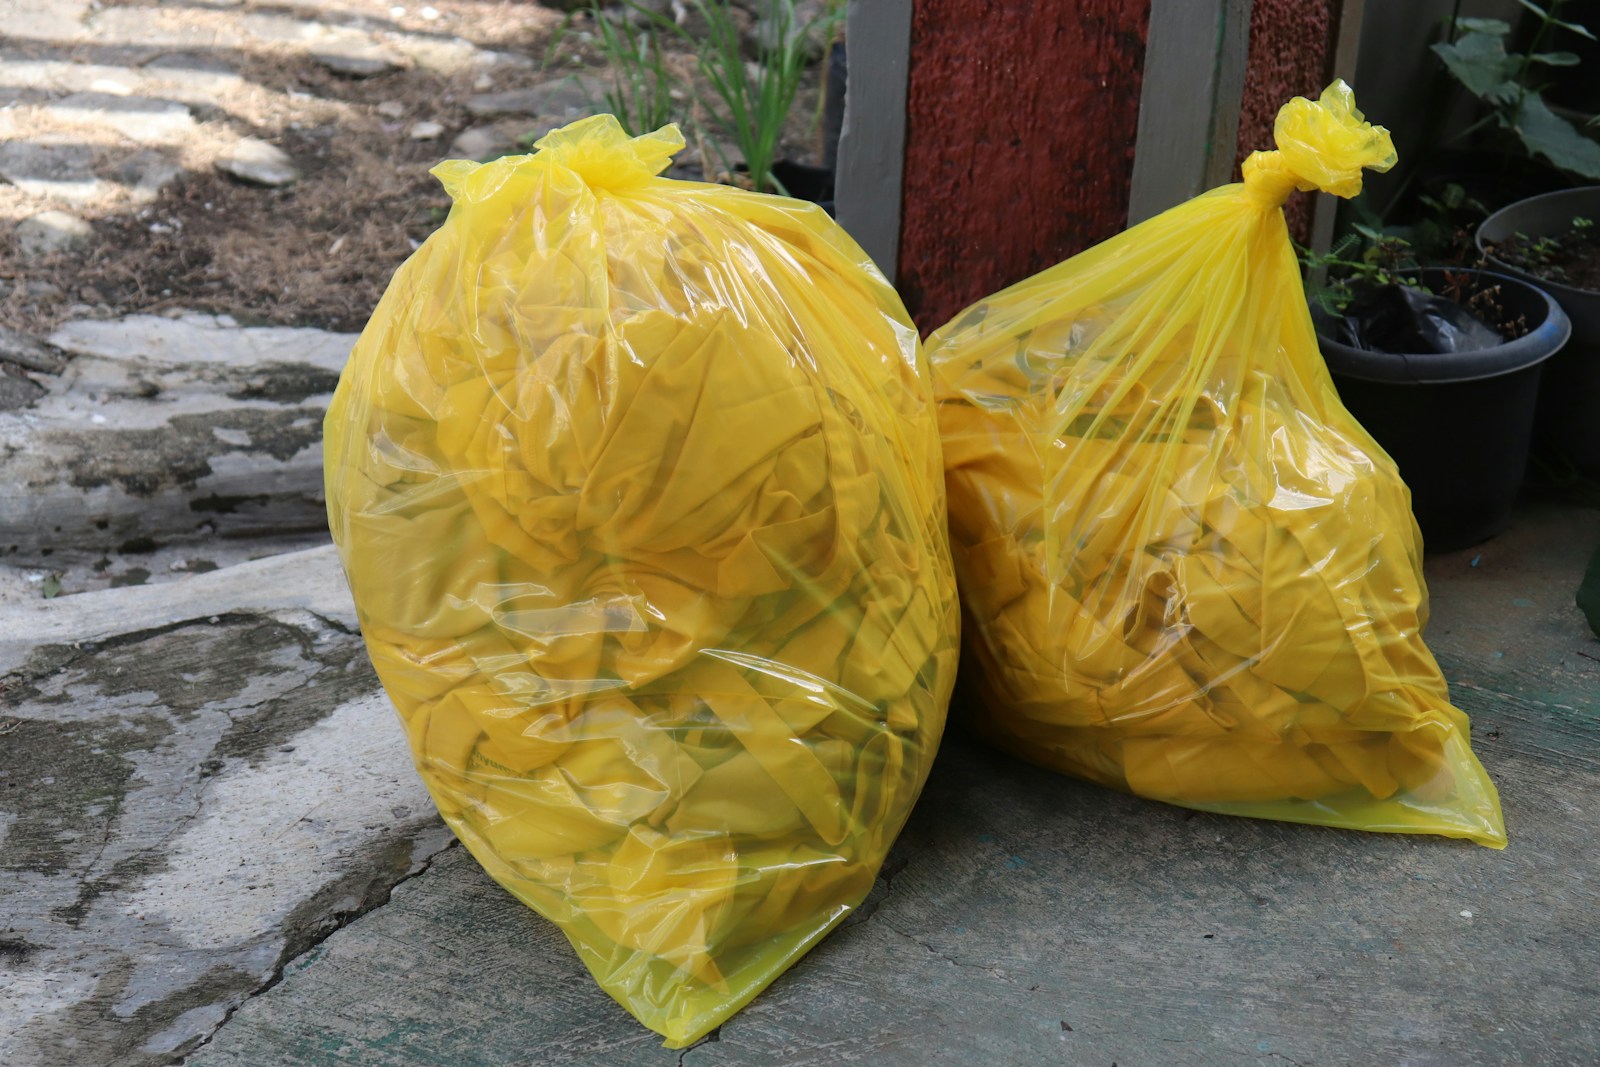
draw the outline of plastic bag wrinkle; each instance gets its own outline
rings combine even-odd
[[[327,419],[328,510],[375,665],[399,712],[420,771],[448,823],[494,878],[561,927],[604,989],[678,1048],[744,1005],[862,900],[928,773],[954,677],[959,619],[948,552],[939,443],[927,366],[904,308],[857,247],[819,210],[772,197],[657,178],[675,134],[629,140],[603,116],[552,134],[533,155],[438,169],[456,202],[450,219],[401,269],[355,350]]]
[[[1039,763],[1148,796],[1210,810],[1358,828],[1435,833],[1501,846],[1505,837],[1495,790],[1466,743],[1467,727],[1421,637],[1427,607],[1409,495],[1390,460],[1341,407],[1317,348],[1280,205],[1296,187],[1354,195],[1364,166],[1384,169],[1394,161],[1386,131],[1367,124],[1339,82],[1316,101],[1296,99],[1279,113],[1276,151],[1253,154],[1242,183],[1209,192],[977,304],[931,336],[956,566],[981,701],[975,725],[998,744]]]

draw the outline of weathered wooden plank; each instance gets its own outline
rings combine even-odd
[[[1232,170],[1249,41],[1251,0],[1152,0],[1133,169],[1129,195],[1129,225],[1141,222],[1229,180]]]
[[[836,199],[838,220],[891,281],[896,277],[900,235],[901,203],[912,0],[851,0],[848,6],[848,36],[853,53],[861,58],[849,70],[844,125],[840,140]]]

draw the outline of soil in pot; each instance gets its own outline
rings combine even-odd
[[[1575,468],[1590,474],[1600,473],[1600,276],[1600,186],[1536,196],[1512,205],[1491,216],[1478,230],[1477,242],[1494,269],[1516,275],[1551,293],[1572,320],[1572,342],[1545,369],[1536,428],[1536,448],[1546,462],[1557,469]],[[1574,225],[1574,219],[1592,220],[1593,226]]]
[[[1525,335],[1528,331],[1525,315],[1510,313],[1500,299],[1500,288],[1469,289],[1465,272],[1456,272],[1442,294],[1398,284],[1372,286],[1361,290],[1350,302],[1343,317],[1333,322],[1331,337],[1354,348],[1381,353],[1447,354],[1492,348]]]
[[[1484,247],[1487,253],[1525,273],[1545,281],[1555,282],[1574,288],[1600,292],[1600,226],[1596,220],[1579,216],[1572,219],[1566,231],[1537,235],[1516,233]]]
[[[1353,303],[1358,329],[1354,337],[1345,324],[1324,315],[1317,322],[1322,350],[1344,404],[1394,460],[1413,494],[1413,506],[1428,552],[1451,551],[1481,542],[1507,528],[1528,460],[1541,364],[1565,342],[1570,327],[1564,313],[1545,293],[1517,280],[1479,272],[1431,270],[1421,274],[1431,293],[1366,291]],[[1408,350],[1393,352],[1357,348],[1351,341],[1368,344],[1380,341]]]

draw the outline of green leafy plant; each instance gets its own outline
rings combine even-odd
[[[1358,221],[1324,253],[1316,253],[1305,247],[1295,246],[1306,272],[1308,300],[1330,316],[1342,316],[1352,299],[1364,288],[1393,284],[1399,284],[1426,291],[1420,280],[1421,265],[1410,241],[1406,238]]]
[[[1488,113],[1462,136],[1492,122],[1515,136],[1530,155],[1541,156],[1555,166],[1585,178],[1600,180],[1600,144],[1551,110],[1543,98],[1538,78],[1545,69],[1578,65],[1581,57],[1566,51],[1540,51],[1554,29],[1563,29],[1594,41],[1595,35],[1584,26],[1558,17],[1568,0],[1547,0],[1547,7],[1528,0],[1517,1],[1538,19],[1529,48],[1521,53],[1508,52],[1505,44],[1513,28],[1501,19],[1453,18],[1454,40],[1431,46],[1456,81],[1488,107]]]
[[[1473,235],[1477,227],[1491,212],[1485,204],[1468,194],[1464,186],[1453,182],[1445,185],[1436,196],[1420,192],[1417,199],[1426,212],[1407,227],[1392,227],[1389,232],[1396,232],[1410,240],[1417,252],[1419,258],[1427,262],[1443,262],[1461,264],[1474,257]]]
[[[804,21],[797,16],[795,0],[765,0],[771,31],[760,40],[754,64],[745,61],[740,23],[729,0],[689,0],[705,28],[704,39],[697,41],[686,27],[660,15],[650,14],[653,25],[677,33],[697,49],[699,72],[706,86],[696,94],[715,126],[735,143],[744,161],[749,184],[756,190],[786,192],[771,172],[784,124],[794,104],[807,64],[808,39],[815,34],[828,35],[843,16],[841,4],[828,4],[813,18]]]
[[[607,62],[612,81],[605,93],[605,104],[631,135],[638,136],[658,129],[672,120],[676,104],[673,93],[678,88],[678,80],[665,62],[661,42],[662,30],[654,13],[627,2],[620,18],[612,18],[606,13],[601,0],[590,0],[590,11],[597,31],[598,45]],[[638,13],[647,17],[641,19],[630,17]]]
[[[563,66],[580,67],[584,65],[581,45],[576,43],[582,39],[572,32],[574,19],[580,12],[576,10],[568,12],[554,29],[538,66],[541,71],[548,72]]]
[[[1402,284],[1427,292],[1418,273],[1423,265],[1450,267],[1483,266],[1473,242],[1473,231],[1489,211],[1458,183],[1448,183],[1435,195],[1422,194],[1417,198],[1426,212],[1408,224],[1389,224],[1373,208],[1365,193],[1348,202],[1346,229],[1326,253],[1319,254],[1296,244],[1296,249],[1305,272],[1308,299],[1329,314],[1341,315],[1358,289],[1375,285]]]

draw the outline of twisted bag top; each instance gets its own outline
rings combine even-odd
[[[496,880],[562,928],[602,987],[676,1047],[702,1036],[756,994],[862,900],[922,786],[942,728],[956,661],[958,623],[931,386],[916,334],[894,292],[843,232],[812,204],[656,176],[684,142],[673,127],[630,140],[608,114],[550,133],[532,155],[437,168],[455,203],[448,221],[399,271],[356,347],[326,419],[328,513],[375,665],[404,722],[419,770],[450,826]]]
[[[1201,809],[1373,830],[1439,833],[1500,847],[1506,840],[1495,790],[1468,746],[1468,728],[1421,636],[1427,613],[1419,541],[1406,490],[1391,460],[1341,406],[1318,349],[1280,206],[1293,189],[1319,188],[1348,198],[1360,190],[1362,168],[1388,169],[1395,159],[1387,130],[1366,124],[1347,86],[1337,81],[1315,102],[1297,97],[1278,113],[1275,152],[1257,152],[1244,164],[1244,181],[1196,198],[970,308],[929,338],[944,444],[954,554],[985,704],[979,726],[1000,744],[1042,764],[1140,794]]]

